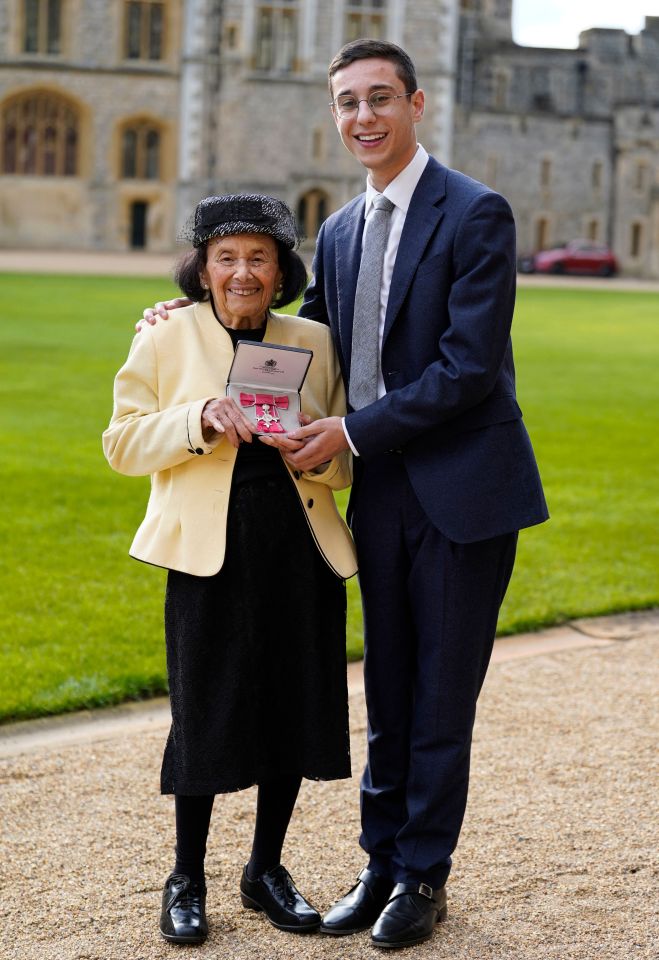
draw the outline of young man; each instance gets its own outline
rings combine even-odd
[[[516,400],[510,331],[515,295],[515,231],[508,202],[487,187],[441,165],[416,142],[416,125],[423,115],[424,101],[410,57],[396,45],[379,40],[357,40],[342,48],[329,66],[332,110],[343,144],[368,171],[366,192],[329,217],[319,232],[313,274],[300,313],[331,326],[351,404],[347,415],[317,421],[276,442],[296,468],[310,470],[349,446],[357,456],[349,513],[358,553],[365,628],[365,683],[368,714],[368,763],[362,779],[362,845],[369,858],[353,889],[324,916],[322,931],[343,936],[373,926],[371,942],[380,947],[405,947],[428,939],[446,912],[445,888],[466,805],[471,741],[477,698],[488,666],[499,611],[513,567],[518,529],[545,521],[547,511],[534,457]]]
[[[515,295],[515,232],[507,201],[483,185],[442,166],[417,143],[415,130],[425,105],[410,58],[392,43],[359,39],[341,48],[328,69],[333,113],[343,144],[368,171],[367,191],[327,219],[318,236],[312,279],[300,313],[331,326],[353,410],[345,417],[317,421],[289,435],[305,444],[285,454],[297,468],[311,470],[350,444],[356,457],[349,516],[358,551],[365,629],[365,681],[368,716],[368,760],[362,783],[362,845],[370,858],[355,887],[324,916],[322,931],[340,936],[373,926],[372,943],[384,947],[404,947],[430,938],[435,923],[446,915],[445,886],[466,806],[472,729],[478,696],[490,658],[499,609],[512,571],[518,529],[545,521],[547,510],[531,446],[516,401],[510,331]],[[358,282],[362,244],[378,193],[393,203],[373,324],[378,326],[379,364],[376,398],[364,405],[357,398],[353,333],[368,305]]]

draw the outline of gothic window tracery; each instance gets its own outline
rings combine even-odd
[[[27,93],[11,100],[2,110],[2,175],[73,176],[78,174],[79,130],[79,119],[77,111],[67,100],[51,92]]]

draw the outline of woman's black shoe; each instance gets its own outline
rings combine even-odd
[[[160,928],[161,935],[169,942],[185,944],[199,944],[204,942],[208,935],[208,927],[205,911],[206,887],[200,882],[191,880],[188,876],[181,874],[172,874],[167,880],[163,889]]]
[[[281,864],[273,869],[264,873],[255,880],[250,880],[245,866],[242,876],[240,886],[242,904],[246,908],[264,912],[271,923],[279,929],[290,932],[312,932],[319,928],[321,920],[319,913],[305,900],[296,888],[289,873]]]

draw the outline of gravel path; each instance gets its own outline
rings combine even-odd
[[[659,615],[615,618],[616,629],[590,635],[617,638],[604,644],[493,663],[481,698],[475,735],[470,803],[449,886],[449,919],[429,942],[404,955],[439,960],[648,960],[659,956],[659,930],[656,919],[657,865],[656,801],[658,784],[656,694]],[[217,798],[207,859],[211,937],[201,948],[181,948],[162,942],[157,930],[161,886],[173,860],[173,803],[157,793],[164,730],[126,727],[122,733],[100,741],[43,746],[0,760],[2,922],[0,926],[1,960],[155,960],[178,957],[259,960],[354,960],[382,958],[365,933],[351,938],[301,937],[275,931],[262,916],[242,909],[237,891],[241,867],[249,852],[255,797],[254,790]],[[352,881],[364,861],[358,846],[358,775],[351,782],[304,783],[283,858],[304,893],[323,911]],[[361,692],[351,694],[354,769],[358,772],[364,758],[365,712]]]

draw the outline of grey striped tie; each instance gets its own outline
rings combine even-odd
[[[374,208],[365,231],[354,305],[349,393],[350,404],[356,411],[376,400],[379,363],[379,317],[383,262],[394,203],[379,193],[372,202]]]

